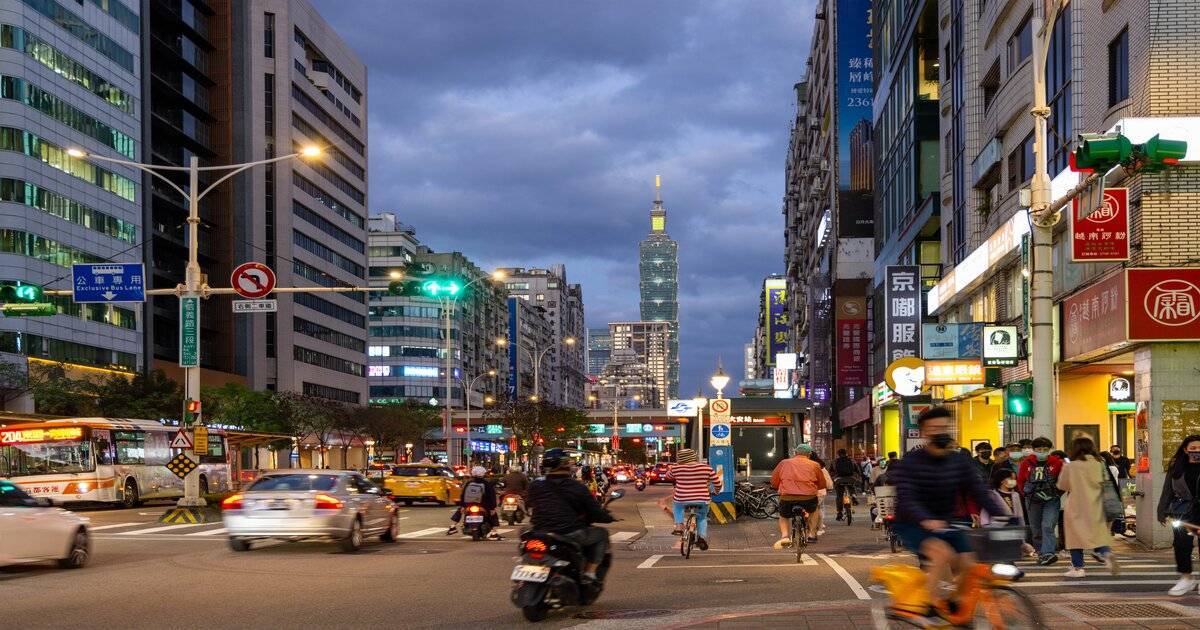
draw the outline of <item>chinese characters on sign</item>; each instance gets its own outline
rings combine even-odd
[[[1124,274],[1116,273],[1079,292],[1066,298],[1062,304],[1063,340],[1062,355],[1065,360],[1071,360],[1090,352],[1125,341],[1126,324],[1125,289]]]
[[[179,367],[199,367],[199,297],[179,297],[180,306],[179,335]]]
[[[1200,268],[1139,268],[1126,270],[1127,304],[1127,336],[1130,341],[1171,341],[1200,340]]]
[[[788,316],[786,312],[786,302],[787,296],[786,281],[782,279],[768,279],[764,285],[767,303],[766,316],[766,329],[768,337],[768,344],[767,365],[774,365],[776,354],[786,352],[788,348]]]
[[[982,365],[978,360],[944,360],[940,361],[925,361],[925,384],[930,385],[951,385],[980,384],[984,383],[984,373]]]
[[[840,297],[835,300],[837,316],[837,350],[836,354],[837,366],[837,385],[842,386],[867,386],[867,338],[865,298],[857,297]]]
[[[885,314],[885,360],[889,363],[905,356],[919,356],[921,348],[920,330],[921,324],[921,291],[919,283],[919,267],[915,265],[887,266],[885,274],[884,310]]]
[[[1128,188],[1105,188],[1103,196],[1103,204],[1086,218],[1080,218],[1082,212],[1090,209],[1081,207],[1081,197],[1077,196],[1072,201],[1069,227],[1072,239],[1072,262],[1125,261],[1129,259],[1129,240],[1130,224],[1128,206]]]

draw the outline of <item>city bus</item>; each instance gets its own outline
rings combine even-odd
[[[178,428],[147,420],[99,418],[80,418],[0,425],[0,478],[7,478],[35,497],[46,497],[57,503],[115,503],[134,508],[146,499],[165,499],[183,496],[183,482],[164,465],[181,450],[169,448],[171,441]],[[225,433],[211,428],[208,452],[199,455],[199,478],[201,493],[226,491],[230,485]]]

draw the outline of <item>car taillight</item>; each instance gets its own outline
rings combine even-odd
[[[886,521],[893,521],[895,517],[891,515],[887,516],[885,516],[884,519]]]
[[[523,547],[524,553],[534,560],[542,560],[545,556],[548,549],[546,543],[540,540],[534,539],[526,541]]]
[[[338,498],[325,494],[317,494],[314,498],[315,500],[314,509],[324,509],[335,510],[343,508],[343,502]]]
[[[228,497],[222,501],[221,506],[223,510],[239,510],[243,508],[243,494],[235,494]]]
[[[467,512],[473,514],[477,514],[482,512],[482,508],[476,505],[472,505],[467,508]]]

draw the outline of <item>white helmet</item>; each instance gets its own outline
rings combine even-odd
[[[471,469],[471,475],[477,477],[482,477],[487,475],[487,469],[482,466],[476,466]]]

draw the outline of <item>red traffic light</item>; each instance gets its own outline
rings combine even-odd
[[[186,411],[192,413],[199,413],[201,410],[201,401],[192,399],[188,399],[186,403]]]

